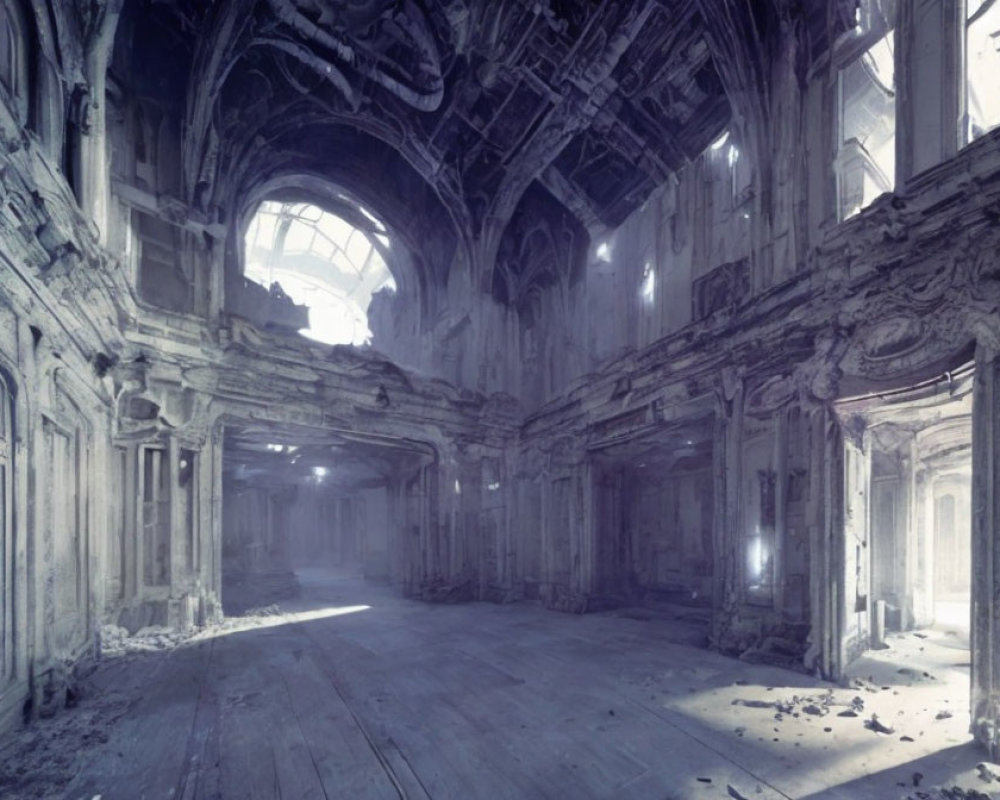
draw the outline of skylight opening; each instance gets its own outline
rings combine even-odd
[[[354,206],[370,226],[358,227],[342,218],[311,204],[264,201],[247,229],[245,278],[269,289],[277,286],[296,303],[309,308],[309,327],[298,331],[304,336],[328,344],[366,345],[372,339],[367,314],[373,294],[381,290],[396,291],[397,284],[383,257],[390,245],[385,226],[362,206]]]

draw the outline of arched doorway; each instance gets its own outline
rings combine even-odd
[[[835,405],[842,439],[842,481],[834,502],[840,502],[843,526],[838,563],[830,591],[839,606],[838,647],[841,680],[874,673],[891,676],[947,707],[939,710],[943,718],[964,719],[976,644],[970,636],[970,607],[977,588],[973,578],[975,539],[973,516],[975,388],[979,362],[968,364],[916,384],[838,401]]]

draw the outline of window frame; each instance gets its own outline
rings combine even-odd
[[[899,184],[899,163],[898,152],[901,121],[898,67],[900,41],[899,19],[885,19],[869,13],[866,18],[870,27],[866,30],[855,29],[836,45],[832,65],[836,72],[836,139],[834,149],[835,199],[837,220],[843,222],[864,211],[881,195],[895,190]],[[846,119],[845,74],[851,67],[860,63],[870,51],[890,36],[893,57],[892,118],[893,173],[889,176],[873,155],[857,137],[847,138]],[[845,184],[850,178],[860,179],[862,183],[860,203],[856,209],[846,207]],[[864,180],[870,179],[885,188],[865,203]]]

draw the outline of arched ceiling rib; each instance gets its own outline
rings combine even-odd
[[[746,17],[769,24],[786,4],[772,0],[769,12],[748,16],[749,0],[214,0],[126,0],[126,14],[141,15],[175,31],[187,45],[188,74],[169,79],[182,82],[186,100],[183,155],[185,200],[205,209],[226,207],[258,179],[254,172],[330,174],[369,182],[381,193],[393,164],[373,173],[370,149],[391,149],[429,188],[405,200],[417,203],[430,196],[444,208],[486,289],[503,235],[529,187],[535,181],[583,222],[617,226],[667,177],[697,155],[728,126],[732,113],[727,93],[747,88],[731,84],[759,79],[755,54],[767,44],[767,32],[735,24]],[[355,150],[316,140],[331,123],[365,132],[368,137]],[[143,42],[133,41],[134,58],[143,58]]]
[[[528,185],[552,164],[567,181],[559,187],[581,193],[607,223],[619,222],[633,200],[698,151],[728,121],[728,106],[704,40],[700,11],[692,2],[561,0],[543,2],[474,0],[336,2],[332,0],[222,0],[209,4],[188,0],[128,0],[133,6],[159,10],[193,35],[186,130],[188,190],[216,180],[217,152],[234,146],[246,131],[240,112],[260,96],[261,76],[270,83],[271,109],[296,96],[313,110],[349,114],[360,124],[373,119],[399,133],[399,147],[433,185],[450,185],[451,202],[466,204],[474,236],[497,220],[503,226]],[[594,162],[620,186],[615,197],[584,174]]]
[[[457,245],[455,222],[433,188],[401,156],[397,150],[351,126],[316,123],[304,128],[289,127],[273,138],[274,148],[283,154],[281,158],[272,157],[268,148],[245,154],[238,169],[240,179],[232,184],[231,202],[242,220],[270,192],[299,190],[322,206],[328,206],[340,191],[346,191],[371,210],[393,230],[394,234],[424,265],[420,281],[426,288],[443,285],[447,278],[446,271]]]

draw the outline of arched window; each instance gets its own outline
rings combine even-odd
[[[17,113],[22,122],[26,121],[28,108],[28,57],[27,24],[22,10],[17,0],[0,0],[0,82],[14,104]]]
[[[383,289],[395,290],[396,284],[386,261],[392,247],[385,227],[363,207],[351,205],[353,222],[308,203],[265,201],[259,207],[248,228],[245,241],[246,248],[245,277],[274,291],[282,291],[297,303],[308,306],[310,326],[299,333],[327,344],[366,344],[372,335],[368,325],[367,312],[373,293]]]

